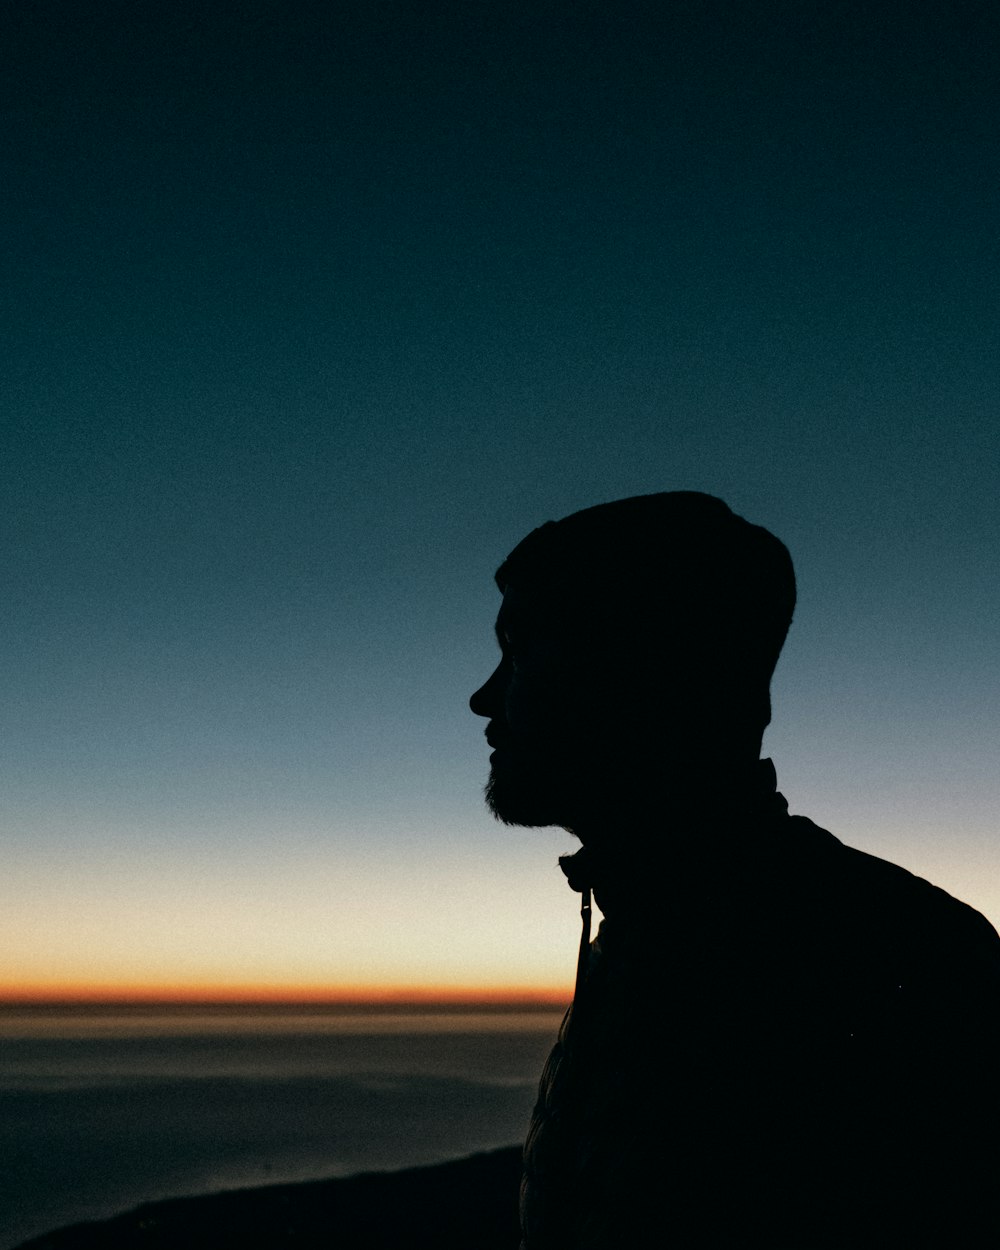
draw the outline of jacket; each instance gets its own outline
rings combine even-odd
[[[617,1250],[629,1246],[819,1248],[1000,1246],[1000,1171],[996,1141],[1000,1119],[1000,937],[978,912],[897,866],[848,847],[804,817],[790,816],[771,774],[771,788],[726,828],[700,826],[695,849],[616,857],[583,851],[564,866],[577,889],[592,885],[604,919],[581,967],[577,991],[543,1075],[526,1145],[522,1199],[522,1250]]]

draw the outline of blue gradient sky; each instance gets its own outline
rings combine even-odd
[[[848,841],[928,876],[1000,921],[997,809],[998,294],[997,13],[981,5],[408,4],[74,5],[44,2],[11,14],[5,59],[3,354],[2,749],[4,870],[0,879],[0,988],[567,986],[574,963],[576,905],[554,865],[568,834],[501,829],[480,803],[488,750],[465,700],[494,664],[492,569],[528,528],[594,502],[658,489],[706,489],[786,540],[798,568],[800,605],[774,685],[775,721],[765,741],[790,804]]]

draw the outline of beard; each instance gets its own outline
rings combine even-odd
[[[623,734],[614,742],[579,735],[569,751],[519,749],[509,742],[495,752],[485,792],[486,803],[494,817],[508,826],[533,827],[555,826],[574,831],[580,827],[619,819],[627,811],[631,818],[656,809],[684,778],[677,774],[658,743],[638,742]]]
[[[544,800],[545,796],[533,788],[499,775],[492,767],[485,789],[485,797],[488,808],[496,819],[509,826],[542,827],[560,823],[548,815],[549,809]]]
[[[575,813],[588,808],[592,799],[588,782],[594,780],[594,770],[580,769],[579,758],[564,758],[555,752],[521,751],[509,744],[497,750],[492,760],[489,779],[485,788],[486,802],[494,817],[508,826],[572,828]]]
[[[486,785],[486,806],[504,825],[523,825],[528,829],[540,829],[547,825],[560,824],[555,818],[550,779],[531,761],[522,760],[512,761],[506,751],[503,759],[497,751],[497,758],[490,764],[490,778]]]

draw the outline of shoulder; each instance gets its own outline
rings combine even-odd
[[[899,865],[847,845],[803,816],[787,817],[790,838],[802,849],[798,857],[820,916],[828,922],[837,917],[867,945],[882,945],[907,954],[912,960],[951,976],[959,966],[966,973],[994,980],[1000,993],[1000,937],[991,923],[976,909]]]

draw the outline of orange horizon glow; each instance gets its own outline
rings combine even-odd
[[[337,986],[165,985],[126,986],[118,985],[24,985],[0,987],[0,1006],[205,1006],[346,1007],[369,1008],[375,1006],[418,1007],[464,1007],[545,1008],[566,1007],[572,996],[572,986],[378,986],[344,985]]]

